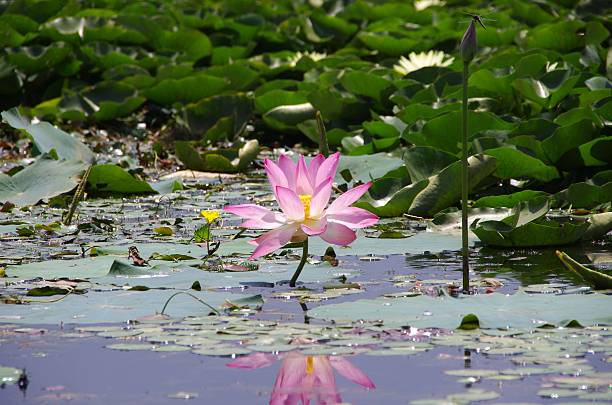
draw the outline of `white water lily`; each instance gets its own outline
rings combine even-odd
[[[311,52],[307,51],[302,53],[303,52],[297,51],[294,56],[290,58],[289,63],[290,66],[295,66],[299,61],[303,57],[308,57],[314,61],[315,62],[316,62],[323,59],[327,57],[326,53]]]
[[[453,63],[454,58],[441,51],[429,50],[431,51],[418,53],[412,52],[408,55],[408,58],[401,56],[398,62],[398,64],[394,65],[394,70],[403,75],[407,74],[425,67],[435,66],[446,67]]]
[[[415,10],[420,11],[433,6],[443,6],[446,4],[444,1],[438,0],[416,0],[418,1],[414,1],[414,6]]]

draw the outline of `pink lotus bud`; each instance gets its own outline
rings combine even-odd
[[[477,51],[477,45],[476,28],[473,19],[465,32],[462,39],[460,46],[461,55],[465,62],[470,62],[474,57]]]

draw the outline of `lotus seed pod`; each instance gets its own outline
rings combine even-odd
[[[477,51],[477,45],[476,28],[473,19],[465,32],[462,39],[460,46],[461,55],[465,62],[470,62],[474,57]]]

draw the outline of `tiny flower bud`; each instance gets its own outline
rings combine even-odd
[[[465,62],[470,62],[474,57],[477,51],[477,45],[476,28],[473,19],[465,32],[462,39],[460,46],[461,55]]]

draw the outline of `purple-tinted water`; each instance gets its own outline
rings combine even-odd
[[[0,345],[0,358],[4,364],[26,368],[29,381],[27,388],[23,393],[15,384],[0,390],[0,404],[33,404],[61,402],[95,404],[165,404],[180,401],[168,396],[180,391],[196,393],[197,397],[189,402],[213,404],[262,404],[268,402],[281,362],[275,362],[269,367],[252,370],[234,369],[225,366],[232,359],[200,356],[187,352],[172,353],[128,352],[109,350],[102,347],[113,340],[100,338],[64,338],[52,336],[22,336]],[[457,377],[445,375],[444,370],[468,367],[479,369],[504,369],[513,367],[509,357],[472,354],[465,357],[462,348],[437,348],[428,352],[409,356],[374,356],[360,355],[348,357],[349,361],[363,371],[377,385],[374,390],[366,390],[336,374],[337,388],[343,401],[355,404],[405,404],[412,399],[440,398],[447,394],[464,391],[466,386],[457,382]],[[481,381],[475,387],[496,391],[503,396],[491,402],[533,402],[539,398],[535,395],[540,386],[537,376],[514,381]],[[598,369],[606,369],[604,364],[593,359],[591,363]],[[551,400],[538,399],[542,402],[553,402]]]
[[[166,404],[181,401],[168,396],[181,392],[195,393],[198,397],[187,401],[191,403],[222,404],[265,404],[270,400],[281,362],[277,361],[268,367],[251,370],[228,368],[229,358],[199,356],[190,352],[162,353],[141,351],[131,352],[108,350],[104,346],[118,341],[99,337],[71,338],[61,337],[61,333],[46,326],[51,332],[41,335],[8,334],[0,337],[0,365],[27,369],[28,387],[22,392],[17,385],[9,385],[0,390],[0,404],[80,403],[91,404]],[[510,356],[495,356],[466,352],[461,348],[438,347],[429,351],[413,355],[385,356],[356,355],[347,358],[374,382],[376,389],[367,390],[335,373],[337,390],[343,401],[355,404],[405,404],[414,399],[442,398],[446,395],[466,391],[465,384],[457,383],[458,377],[444,374],[445,370],[465,368],[502,370],[515,367]],[[369,298],[402,290],[391,281],[392,276],[413,274],[419,279],[460,279],[459,262],[454,251],[435,255],[409,256],[393,255],[374,262],[361,262],[354,258],[345,259],[347,265],[362,269],[360,276],[349,281],[363,282],[365,289],[363,293],[335,298],[332,302]],[[572,284],[573,277],[563,270],[551,251],[533,250],[509,250],[499,251],[482,249],[472,262],[475,277],[496,277],[505,283],[497,291],[507,293],[515,291],[519,286],[536,283],[565,282]],[[473,387],[497,392],[502,396],[487,403],[513,402],[548,403],[565,401],[540,398],[536,395],[546,377],[532,376],[520,380],[504,381],[482,380]],[[272,293],[290,290],[287,285],[271,287],[248,287],[246,292],[263,294],[266,298],[264,308],[256,317],[280,321],[304,322],[303,309],[296,300],[287,300],[269,297]],[[612,366],[602,361],[602,357],[586,355],[590,364],[598,371],[612,371]],[[309,310],[322,303],[308,303]]]

